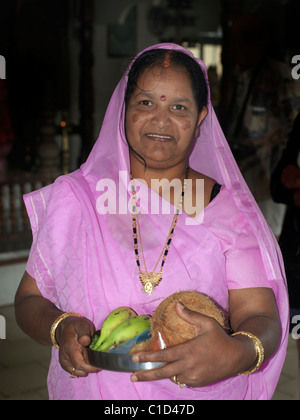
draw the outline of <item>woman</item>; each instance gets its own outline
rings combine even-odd
[[[59,179],[51,186],[29,195],[25,199],[33,228],[33,243],[27,267],[16,296],[16,311],[18,322],[25,332],[43,344],[56,344],[59,349],[53,348],[48,380],[50,399],[267,399],[272,397],[285,357],[287,334],[288,307],[281,263],[276,245],[236,166],[209,101],[206,71],[202,63],[181,47],[173,44],[160,44],[146,50],[138,56],[117,87],[108,107],[100,135],[86,163],[76,172]],[[131,374],[104,371],[98,372],[88,363],[85,347],[110,311],[119,306],[129,306],[139,313],[153,313],[160,301],[175,291],[195,289],[210,296],[230,313],[231,327],[237,335],[229,336],[211,319],[178,306],[178,314],[194,326],[198,336],[193,340],[155,353],[141,353],[134,356],[136,360],[159,360],[169,362],[163,368]],[[174,190],[167,199],[149,188],[154,180],[192,180],[192,187],[184,200],[182,214],[175,214],[178,203]],[[119,196],[116,205],[107,204],[110,210],[105,213],[102,191],[108,202],[112,196],[105,195],[102,180],[110,180]],[[161,211],[149,212],[150,198],[160,198]],[[204,200],[196,200],[201,187],[204,183]],[[127,202],[133,211],[133,215],[126,211]],[[168,203],[170,210],[168,215],[163,211]],[[79,314],[84,317],[70,316],[69,312]],[[69,374],[81,378],[72,381]],[[140,212],[137,219],[135,204]],[[218,185],[223,185],[218,195]]]

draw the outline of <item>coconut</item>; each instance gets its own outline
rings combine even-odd
[[[229,329],[228,316],[224,310],[220,307],[208,296],[198,292],[192,291],[182,291],[173,294],[162,301],[155,311],[151,319],[151,332],[153,341],[157,340],[157,334],[160,333],[166,340],[168,345],[175,345],[191,339],[195,337],[195,327],[187,322],[180,318],[176,311],[176,303],[180,302],[191,310],[213,318],[225,329]]]

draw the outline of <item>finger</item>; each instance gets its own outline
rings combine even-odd
[[[181,302],[177,302],[175,309],[176,309],[177,314],[185,320],[188,319],[194,315],[192,314],[197,314],[197,313],[193,311],[188,308],[183,304]]]
[[[82,373],[83,374],[79,376],[85,376],[90,373],[96,373],[100,370],[94,367],[90,364],[88,359],[87,350],[83,347],[81,346],[78,350],[73,353],[72,358],[72,364],[76,369],[78,371]]]
[[[86,377],[89,375],[87,374],[98,373],[99,371],[99,370],[88,365],[86,368],[84,366],[80,365],[80,367],[72,366],[68,366],[67,370],[66,368],[65,370],[73,376],[80,377]]]
[[[60,352],[60,363],[63,368],[68,372],[72,371],[74,367],[76,370],[76,376],[87,376],[88,373],[95,373],[100,370],[92,366],[89,362],[86,348],[79,344],[77,340],[70,346],[61,347]]]
[[[74,366],[76,366],[79,371],[90,373],[96,373],[100,371],[100,370],[96,368],[91,365],[88,358],[88,354],[86,348],[91,342],[92,340],[92,336],[94,332],[94,326],[90,323],[89,327],[90,331],[85,333],[81,335],[77,334],[77,342],[79,346],[78,349],[78,353],[73,353],[76,358]]]
[[[133,373],[130,378],[132,382],[138,382],[153,381],[165,379],[169,379],[176,375],[181,375],[182,373],[182,367],[180,361],[170,363],[164,366],[164,367],[148,370],[138,371]]]
[[[86,370],[90,373],[97,373],[101,371],[102,370],[91,365],[88,357],[88,353],[86,348],[83,348],[82,351],[83,358],[86,368]]]
[[[86,347],[90,345],[92,339],[91,338],[89,335],[84,335],[80,337],[78,337],[78,342],[81,346]]]
[[[75,379],[75,378],[86,377],[88,374],[85,372],[79,370],[74,367],[71,370],[71,367],[68,371],[70,374],[70,378]]]
[[[182,350],[181,349],[182,345],[175,345],[177,346],[173,346],[166,349],[154,351],[147,351],[136,353],[132,356],[132,361],[137,363],[152,362],[156,362],[169,363],[182,358],[181,355]]]
[[[93,323],[85,318],[80,318],[74,326],[74,330],[75,330],[78,342],[84,346],[88,346],[90,343],[94,334],[95,330]]]
[[[176,305],[176,311],[179,316],[185,321],[192,325],[197,326],[195,327],[200,327],[210,319],[212,318],[210,318],[197,312],[191,310],[185,306],[180,302],[179,301]]]

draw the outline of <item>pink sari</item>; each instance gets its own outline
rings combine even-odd
[[[217,198],[192,222],[185,213],[180,215],[163,273],[163,280],[152,295],[146,295],[141,289],[133,248],[131,213],[125,211],[124,202],[128,203],[130,199],[129,178],[129,152],[124,133],[124,96],[127,80],[127,71],[112,96],[99,137],[86,163],[74,173],[58,178],[54,184],[25,196],[25,200],[33,231],[33,243],[27,266],[28,273],[35,278],[42,294],[64,311],[75,311],[90,319],[98,329],[109,312],[119,306],[129,306],[139,313],[152,314],[160,301],[175,291],[192,289],[205,293],[215,299],[223,308],[228,309],[228,290],[257,287],[269,287],[274,291],[282,324],[282,335],[280,345],[272,358],[265,362],[259,371],[249,376],[236,376],[204,388],[180,388],[169,380],[141,383],[131,383],[130,374],[104,371],[80,379],[70,379],[69,374],[60,367],[57,350],[53,347],[48,379],[49,399],[186,400],[213,400],[271,399],[278,381],[285,357],[287,344],[289,311],[284,271],[280,252],[273,236],[240,173],[210,103],[208,107],[208,115],[201,127],[199,137],[190,158],[190,167],[213,178],[223,186]],[[141,214],[140,219],[145,258],[149,267],[154,266],[166,240],[173,214]],[[99,181],[104,179],[113,180],[120,195],[115,214],[99,214],[99,198],[101,194]],[[173,44],[160,44],[151,48],[176,49],[191,54],[183,48]],[[146,198],[151,193],[141,185],[141,197]],[[206,71],[202,62],[197,60],[200,66]],[[141,209],[145,205],[141,199]]]

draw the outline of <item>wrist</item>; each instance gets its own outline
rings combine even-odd
[[[67,312],[69,313],[62,313],[54,322],[51,327],[50,332],[50,336],[53,346],[59,349],[59,343],[60,343],[64,325],[67,320],[73,318],[81,318],[82,316],[76,313],[72,312]]]
[[[240,356],[238,365],[239,367],[237,374],[241,375],[248,375],[253,373],[257,371],[261,366],[264,360],[264,348],[260,340],[256,336],[248,332],[240,331],[231,335],[231,337],[237,341],[235,342],[239,342],[240,348]]]

